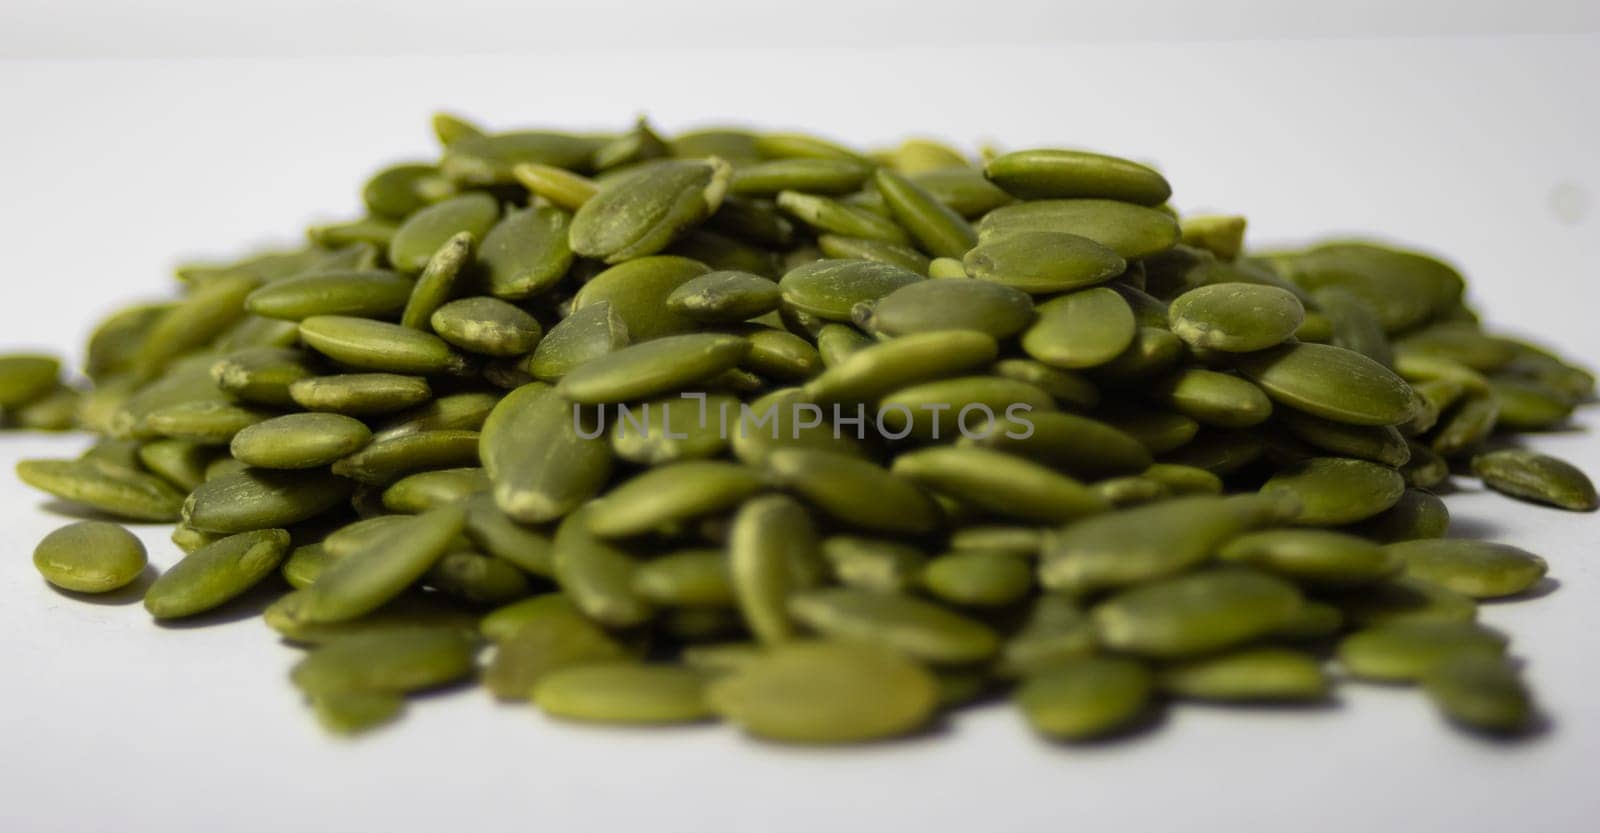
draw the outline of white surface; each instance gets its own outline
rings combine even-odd
[[[93,312],[168,290],[167,266],[181,253],[223,254],[353,212],[362,174],[387,159],[429,154],[426,113],[447,106],[494,124],[620,125],[646,107],[666,129],[719,120],[814,128],[853,142],[888,142],[910,128],[959,141],[1086,145],[1160,162],[1176,186],[1178,205],[1246,212],[1256,241],[1378,231],[1452,255],[1495,321],[1598,360],[1595,138],[1600,119],[1588,80],[1600,74],[1600,36],[1569,37],[799,52],[785,50],[463,59],[0,63],[0,229],[6,229],[0,320],[8,346],[79,347]],[[1592,829],[1600,804],[1592,780],[1599,749],[1600,566],[1594,561],[1595,517],[1548,511],[1481,493],[1450,498],[1459,529],[1521,544],[1547,556],[1561,588],[1540,600],[1486,606],[1484,619],[1511,632],[1555,725],[1549,734],[1511,747],[1486,743],[1444,728],[1416,692],[1347,686],[1337,708],[1309,712],[1178,707],[1160,730],[1119,745],[1058,749],[1033,740],[1006,707],[961,714],[942,734],[902,744],[836,752],[755,746],[723,728],[638,732],[570,728],[466,690],[416,703],[402,724],[353,744],[323,737],[284,680],[294,654],[255,621],[205,628],[155,628],[137,604],[83,604],[48,590],[29,564],[33,543],[59,523],[38,495],[0,476],[0,831],[64,831],[505,830],[974,830],[1571,831]],[[0,458],[75,453],[83,439],[0,436]],[[1600,473],[1600,440],[1574,432],[1536,443]],[[163,527],[141,527],[159,568],[175,560]]]

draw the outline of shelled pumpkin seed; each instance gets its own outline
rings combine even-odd
[[[1332,658],[1358,679],[1417,682],[1455,723],[1501,734],[1532,726],[1536,706],[1509,662],[1505,637],[1473,623],[1479,599],[1527,593],[1545,576],[1546,560],[1508,545],[1451,539],[1441,491],[1464,465],[1493,490],[1554,507],[1590,512],[1600,500],[1576,467],[1502,441],[1564,424],[1595,392],[1595,377],[1540,347],[1488,332],[1464,304],[1461,274],[1432,256],[1356,241],[1257,255],[1244,246],[1244,218],[1179,214],[1166,175],[1130,160],[1080,151],[1025,149],[975,164],[958,151],[920,139],[871,155],[816,136],[713,129],[668,137],[643,120],[623,133],[493,132],[441,113],[439,159],[385,166],[360,191],[367,216],[314,228],[304,246],[179,270],[179,298],[107,316],[90,337],[84,386],[49,355],[0,355],[0,417],[9,428],[86,428],[104,439],[79,459],[23,460],[19,477],[72,506],[130,521],[182,521],[172,538],[188,555],[150,584],[144,603],[158,619],[203,614],[251,590],[283,593],[262,618],[310,653],[291,676],[330,731],[365,732],[400,715],[406,694],[474,676],[477,626],[494,647],[482,680],[495,696],[578,721],[650,725],[724,718],[756,736],[791,743],[849,743],[913,734],[978,695],[1009,688],[1029,724],[1048,738],[1079,740],[1135,730],[1170,700],[1303,702],[1328,696]],[[92,520],[51,533],[34,557],[46,580],[74,592],[106,592],[144,573],[144,547],[117,525]]]

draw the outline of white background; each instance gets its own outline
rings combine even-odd
[[[811,2],[768,8],[719,0],[691,10],[611,1],[532,10],[529,3],[210,3],[8,0],[0,13],[0,347],[78,350],[93,318],[130,299],[169,293],[175,260],[293,239],[307,222],[353,216],[364,174],[385,161],[432,154],[426,115],[442,107],[494,125],[621,126],[643,111],[668,130],[716,121],[808,128],[856,143],[887,143],[914,132],[959,143],[1084,145],[1159,163],[1175,185],[1178,207],[1247,213],[1255,243],[1296,242],[1327,233],[1380,235],[1446,253],[1464,269],[1491,321],[1598,362],[1600,118],[1591,79],[1600,76],[1600,36],[1592,3],[1344,3],[1323,18],[1284,4],[1235,0],[1107,4]],[[1485,606],[1483,619],[1510,632],[1552,719],[1551,731],[1519,745],[1490,744],[1446,729],[1413,691],[1347,685],[1336,708],[1302,711],[1176,707],[1160,730],[1120,744],[1061,749],[1033,740],[1008,707],[962,713],[931,738],[865,749],[818,751],[760,747],[721,727],[645,732],[572,728],[466,690],[419,701],[400,725],[352,743],[322,736],[284,680],[295,655],[254,619],[213,627],[154,627],[131,595],[88,605],[49,590],[30,566],[32,544],[62,521],[36,493],[0,478],[0,831],[569,830],[1018,830],[1571,831],[1593,829],[1600,805],[1593,779],[1600,753],[1600,582],[1594,517],[1559,513],[1468,490],[1450,499],[1458,531],[1519,543],[1548,557],[1559,588],[1538,600]],[[76,453],[82,437],[0,437],[2,460]],[[1600,474],[1600,441],[1572,431],[1536,443]],[[159,568],[176,559],[165,527],[139,527]]]

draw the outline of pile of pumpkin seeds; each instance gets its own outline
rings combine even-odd
[[[1467,476],[1518,499],[1579,512],[1597,508],[1595,487],[1572,465],[1514,445],[1515,435],[1563,426],[1596,379],[1542,348],[1483,330],[1454,268],[1429,256],[1359,241],[1247,254],[1243,217],[1177,215],[1161,173],[1118,157],[1057,149],[968,156],[929,140],[864,154],[809,135],[704,129],[667,139],[642,121],[621,135],[497,132],[438,115],[439,160],[387,166],[365,182],[363,217],[311,228],[304,246],[178,270],[179,297],[120,309],[93,332],[81,382],[47,356],[0,357],[0,408],[11,427],[94,432],[99,438],[80,458],[21,461],[18,476],[53,496],[126,522],[178,522],[171,539],[186,555],[147,586],[143,604],[157,620],[194,616],[268,597],[263,623],[306,652],[289,677],[327,728],[350,733],[390,722],[414,692],[478,680],[494,696],[575,721],[652,725],[724,719],[763,739],[811,743],[857,742],[918,732],[965,703],[1010,697],[1038,733],[1068,741],[1130,732],[1178,701],[1322,703],[1337,683],[1417,684],[1454,723],[1495,734],[1528,731],[1538,716],[1503,634],[1476,623],[1478,600],[1523,595],[1542,582],[1546,561],[1508,544],[1449,538],[1444,492]],[[37,546],[38,570],[65,591],[100,594],[131,584],[147,569],[144,546],[122,526],[98,519],[65,526]]]

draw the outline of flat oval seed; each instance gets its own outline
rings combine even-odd
[[[1333,421],[1358,425],[1397,425],[1411,418],[1417,407],[1417,399],[1407,383],[1385,367],[1358,353],[1329,345],[1300,343],[1238,357],[1238,368],[1278,403]]]
[[[1246,564],[1306,584],[1321,586],[1352,586],[1381,580],[1397,574],[1403,568],[1400,559],[1380,546],[1357,536],[1322,530],[1270,530],[1251,533],[1235,538],[1219,551],[1218,558],[1223,561]]]
[[[276,417],[244,428],[233,437],[229,450],[234,458],[250,466],[273,469],[297,469],[321,467],[358,451],[371,440],[371,432],[364,423],[349,416],[326,413],[301,413]]]
[[[1419,539],[1444,537],[1448,529],[1450,519],[1448,510],[1442,499],[1430,493],[1409,487],[1394,507],[1364,522],[1358,527],[1360,534],[1381,542],[1393,542]]]
[[[469,232],[474,239],[482,240],[495,223],[499,214],[499,206],[494,198],[486,193],[474,192],[451,198],[419,210],[398,227],[388,245],[388,260],[395,268],[408,273],[420,272],[439,249],[460,232]]]
[[[493,356],[515,356],[525,354],[534,349],[542,334],[542,328],[534,317],[520,308],[499,299],[479,296],[452,301],[438,308],[430,318],[430,324],[435,333],[454,346],[477,354]]]
[[[1042,583],[1049,588],[1080,592],[1145,582],[1182,572],[1210,558],[1225,542],[1270,520],[1252,503],[1204,495],[1175,499],[1079,521],[1046,540],[1040,574]]]
[[[1189,417],[1202,424],[1225,428],[1246,428],[1265,422],[1272,414],[1272,403],[1261,389],[1247,380],[1230,374],[1199,368],[1187,368],[1150,382],[1144,392],[1154,403]]]
[[[978,225],[981,240],[986,243],[1012,233],[1031,231],[1047,231],[1073,234],[1091,239],[1113,250],[1121,257],[1131,260],[1165,251],[1177,243],[1180,237],[1179,225],[1171,216],[1160,211],[1127,203],[1100,199],[1061,199],[1029,202],[997,208],[986,215]]]
[[[1462,655],[1439,663],[1422,680],[1424,690],[1439,709],[1448,717],[1459,724],[1481,731],[1500,734],[1524,731],[1532,725],[1534,712],[1531,695],[1512,667],[1503,658],[1491,658],[1478,655]]]
[[[626,537],[648,533],[676,523],[719,512],[734,506],[763,487],[762,478],[753,470],[735,463],[704,461],[691,461],[654,468],[614,487],[602,498],[591,505],[586,515],[590,532],[604,538]]]
[[[232,534],[254,530],[285,527],[314,518],[345,502],[350,496],[353,486],[350,481],[327,474],[311,471],[277,471],[262,469],[245,469],[238,472],[211,478],[194,490],[182,504],[182,516],[185,523],[202,531]]]
[[[1130,726],[1146,711],[1154,689],[1154,677],[1145,666],[1134,660],[1111,657],[1084,657],[1063,662],[1027,677],[1013,695],[1032,728],[1047,737],[1064,740],[1084,740],[1106,735]]]
[[[830,642],[807,642],[779,646],[740,664],[736,670],[713,683],[706,694],[715,711],[757,737],[792,743],[846,743],[870,741],[907,734],[923,726],[934,716],[939,698],[936,679],[919,665],[890,650],[868,645]]]
[[[594,663],[619,661],[627,657],[627,651],[605,631],[590,621],[563,595],[554,593],[525,600],[486,616],[483,621],[483,633],[491,634],[491,617],[515,614],[514,628],[497,639],[495,655],[484,676],[485,685],[500,700],[528,700],[535,686],[544,676],[563,668]]]
[[[288,603],[286,614],[294,622],[320,624],[350,621],[373,611],[398,596],[419,579],[441,559],[462,532],[465,522],[465,509],[458,506],[444,506],[399,522],[356,551],[334,561],[311,586],[284,599],[280,604]]]
[[[585,665],[557,670],[541,677],[533,689],[532,699],[547,714],[565,719],[612,724],[655,725],[698,722],[714,715],[705,699],[705,678],[700,672],[677,666],[655,666],[630,663]]]
[[[0,408],[15,408],[29,403],[45,394],[58,384],[61,369],[59,360],[49,356],[9,355],[0,357]]]
[[[1027,431],[1014,426],[1023,425],[1029,413],[1055,411],[1055,401],[1041,390],[1027,383],[994,376],[967,376],[920,384],[900,389],[882,399],[877,417],[878,432],[891,439],[901,439],[909,435],[922,440],[936,440],[988,430],[1003,416],[1014,430]]]
[[[1133,343],[1137,327],[1132,311],[1120,295],[1107,288],[1095,287],[1054,298],[1037,306],[1037,320],[1022,334],[1021,347],[1029,356],[1054,367],[1072,369],[1094,367],[1112,361]]]
[[[253,291],[246,299],[246,308],[255,314],[271,318],[298,321],[314,315],[344,315],[371,318],[393,318],[403,310],[412,291],[412,280],[391,272],[375,270],[371,271],[346,271],[305,275],[271,283]]]
[[[1065,522],[1110,508],[1094,492],[1077,481],[1030,460],[986,448],[944,446],[905,453],[895,459],[892,472],[932,490],[1001,516],[1041,523]]]
[[[1403,621],[1383,624],[1361,630],[1342,639],[1337,646],[1337,657],[1342,667],[1355,677],[1386,682],[1413,682],[1422,678],[1436,664],[1458,654],[1469,653],[1499,657],[1504,656],[1508,640],[1503,634],[1470,622],[1436,621]]]
[[[447,552],[425,575],[422,580],[428,587],[474,606],[488,606],[499,605],[528,596],[531,588],[526,574],[510,563],[495,557],[472,551]]]
[[[483,282],[488,293],[498,298],[519,299],[534,296],[556,285],[566,274],[574,259],[569,244],[570,217],[567,213],[551,206],[537,205],[526,209],[510,212],[483,237],[477,259],[483,273]]]
[[[1172,301],[1169,311],[1172,332],[1192,347],[1234,353],[1250,352],[1275,346],[1289,339],[1304,321],[1305,311],[1299,299],[1289,292],[1277,287],[1244,283],[1219,283],[1190,290]]]
[[[139,428],[139,433],[211,445],[225,445],[240,431],[271,416],[271,412],[226,402],[205,400],[177,403],[152,410],[142,418]]]
[[[791,270],[778,282],[783,302],[790,307],[827,320],[849,322],[856,304],[876,301],[903,286],[924,280],[921,275],[896,265],[866,260],[817,260]]]
[[[1336,526],[1366,519],[1394,506],[1405,491],[1404,479],[1392,469],[1362,460],[1324,457],[1306,460],[1282,469],[1262,486],[1261,493],[1267,495],[1288,495],[1298,500],[1302,508],[1297,523],[1318,526]]]
[[[950,330],[983,332],[999,341],[1016,334],[1032,323],[1034,316],[1033,304],[1028,295],[1017,289],[984,281],[958,280],[931,280],[909,284],[894,291],[870,307],[868,330],[897,336],[913,333]]]
[[[354,368],[404,374],[462,373],[466,367],[466,361],[437,336],[390,323],[343,316],[313,316],[300,323],[301,337],[309,347],[341,363]]]
[[[305,378],[294,382],[288,386],[289,394],[296,404],[308,410],[355,416],[369,416],[395,412],[426,402],[432,395],[431,387],[425,378],[389,373],[358,373]]]
[[[625,332],[631,341],[640,342],[672,334],[697,331],[699,327],[696,320],[668,308],[665,301],[679,286],[712,270],[698,261],[673,255],[661,255],[634,260],[611,267],[585,283],[572,300],[573,314],[599,303],[608,302],[614,315],[623,323]]]
[[[817,195],[786,191],[777,195],[777,206],[788,215],[810,227],[816,233],[868,239],[899,245],[907,245],[911,240],[904,230],[891,219],[869,210]]]
[[[565,375],[557,387],[557,392],[570,401],[588,404],[623,402],[671,392],[711,378],[736,366],[750,348],[747,339],[708,332],[667,337],[627,347],[590,361]]]
[[[654,610],[648,601],[633,589],[638,563],[629,553],[592,535],[587,528],[587,507],[568,516],[558,527],[553,546],[555,577],[562,589],[588,618],[608,627],[621,628],[640,624],[652,618]]]
[[[856,350],[814,378],[806,387],[806,395],[818,402],[870,402],[905,387],[960,374],[990,364],[998,353],[998,347],[994,337],[978,332],[959,330],[955,331],[918,333]]]
[[[161,522],[177,521],[183,502],[183,495],[163,480],[154,476],[92,460],[23,460],[16,464],[16,475],[25,483],[59,498],[84,505],[120,518]]]
[[[1494,598],[1521,593],[1535,586],[1547,571],[1547,563],[1543,558],[1518,548],[1503,544],[1463,539],[1426,539],[1389,544],[1386,549],[1404,563],[1405,574],[1409,577],[1434,584],[1473,598]]]
[[[1411,459],[1412,452],[1401,432],[1393,426],[1356,426],[1325,420],[1295,411],[1285,411],[1279,415],[1280,421],[1296,437],[1320,449],[1344,456],[1369,460],[1393,467],[1402,467]]]
[[[1027,428],[992,424],[986,436],[972,435],[961,438],[958,443],[997,450],[1057,469],[1075,477],[1092,479],[1145,472],[1152,464],[1150,452],[1133,436],[1099,421],[1066,413],[1040,412],[1026,415]]]
[[[432,254],[415,283],[401,316],[401,325],[414,329],[425,329],[434,310],[449,300],[456,292],[458,280],[473,258],[474,238],[471,232],[460,232],[449,238]]]
[[[482,468],[464,467],[419,472],[405,477],[386,488],[373,491],[380,496],[378,504],[382,511],[403,514],[416,514],[463,501],[474,495],[492,490],[492,484]]]
[[[470,392],[441,396],[415,408],[394,416],[375,427],[374,439],[387,439],[428,430],[478,430],[501,397],[498,393]]]
[[[1024,599],[1033,588],[1033,568],[1023,557],[1003,552],[958,551],[942,555],[928,562],[922,574],[922,583],[933,596],[953,604],[977,607],[991,607],[1008,605]]]
[[[986,625],[928,602],[908,596],[878,593],[850,588],[831,588],[792,595],[788,604],[789,613],[799,622],[828,638],[868,643],[898,651],[917,660],[937,664],[963,664],[986,660],[998,650],[999,641],[995,633]]]
[[[739,413],[739,400],[732,395],[713,393],[702,396],[698,394],[663,397],[635,405],[619,405],[615,413],[609,437],[612,450],[619,458],[631,462],[650,465],[718,456],[727,447],[730,438],[726,427]]]
[[[887,168],[879,168],[873,175],[873,182],[895,220],[910,233],[921,249],[936,257],[962,258],[977,242],[978,234],[961,215],[940,201],[919,184]]]
[[[599,189],[598,185],[590,178],[552,166],[535,163],[522,163],[513,167],[512,172],[515,179],[532,193],[567,211],[575,211],[596,194]]]
[[[696,226],[714,213],[726,192],[732,170],[727,163],[714,157],[706,160],[680,160],[653,164],[605,185],[598,194],[584,203],[574,216],[570,231],[571,249],[578,254],[615,263],[659,252],[688,229]]]
[[[667,554],[641,565],[634,575],[633,589],[646,599],[659,604],[694,607],[732,607],[736,602],[727,560],[721,549],[692,549]]]
[[[1171,195],[1171,188],[1163,176],[1151,168],[1121,158],[1083,151],[1048,149],[1010,152],[989,161],[983,170],[986,176],[1010,194],[1028,200],[1067,198],[1101,198],[1153,206],[1163,204]]]
[[[1327,696],[1331,684],[1317,659],[1309,654],[1281,648],[1257,648],[1179,663],[1160,670],[1159,687],[1168,694],[1191,699],[1225,702],[1303,702],[1320,700]]]
[[[734,323],[748,320],[775,310],[781,302],[781,292],[776,282],[747,272],[731,271],[719,271],[695,277],[676,288],[667,298],[667,305],[676,311],[704,323]]]
[[[572,311],[569,316],[553,326],[541,340],[522,368],[541,381],[554,382],[575,368],[590,360],[622,348],[630,342],[626,324],[614,311],[609,301],[604,301]]]
[[[792,490],[835,519],[867,529],[904,534],[920,534],[937,528],[940,522],[939,510],[930,498],[915,486],[890,474],[874,464],[846,454],[802,448],[777,449],[765,457],[764,466],[776,485]]]
[[[1347,620],[1358,626],[1372,625],[1404,621],[1471,621],[1476,618],[1477,605],[1471,598],[1436,584],[1402,575],[1402,576],[1339,595],[1333,599]]]
[[[825,258],[836,259],[860,259],[886,263],[902,267],[920,275],[928,276],[931,263],[928,257],[910,246],[900,243],[834,234],[823,234],[818,237],[817,246]]]
[[[362,199],[369,212],[377,216],[395,219],[402,219],[427,205],[429,201],[422,195],[432,179],[440,178],[438,170],[432,165],[413,163],[392,165],[380,171],[367,181],[362,189]]]
[[[1511,496],[1575,511],[1592,511],[1600,507],[1600,497],[1590,479],[1573,465],[1557,458],[1520,449],[1503,449],[1474,456],[1471,463],[1473,473],[1492,489]]]
[[[982,243],[971,249],[963,258],[964,269],[971,277],[1010,286],[1032,294],[1050,294],[1096,285],[1122,274],[1126,267],[1126,261],[1114,251],[1089,238],[1058,232],[1039,231],[1010,234]]]
[[[144,598],[144,607],[157,619],[183,618],[211,610],[241,595],[276,570],[289,551],[291,537],[284,529],[260,529],[220,539],[188,555],[164,573],[151,585]]]
[[[370,485],[384,486],[418,471],[467,467],[479,462],[480,434],[475,431],[453,430],[431,430],[415,432],[372,442],[333,463],[332,473]]]
[[[495,503],[511,518],[526,523],[543,523],[560,518],[600,492],[612,472],[612,457],[603,432],[580,427],[574,405],[558,396],[552,387],[543,383],[531,383],[509,393],[493,410],[480,433],[480,456],[493,488]]]
[[[290,679],[301,690],[312,695],[349,693],[406,693],[439,687],[469,676],[473,670],[477,647],[470,633],[457,628],[412,626],[394,628],[338,638],[318,646],[293,668]]]
[[[220,360],[210,368],[210,374],[217,387],[245,401],[284,408],[294,404],[289,389],[294,382],[310,377],[315,373],[306,363],[304,351],[274,347],[261,347],[234,352]]]
[[[1121,592],[1090,611],[1101,643],[1114,650],[1167,658],[1193,656],[1237,645],[1264,634],[1290,621],[1303,603],[1294,586],[1265,574],[1233,569],[1215,569],[1160,581]]]
[[[848,535],[834,535],[822,541],[822,552],[832,569],[834,575],[842,585],[881,592],[904,592],[912,589],[927,560],[926,556],[914,546],[890,539],[870,538]]]
[[[728,535],[728,559],[737,603],[747,628],[760,643],[771,645],[792,639],[795,629],[785,605],[793,592],[805,587],[808,568],[819,560],[816,532],[809,515],[800,504],[785,495],[769,495],[750,500],[737,512]]]
[[[873,170],[870,166],[854,159],[803,158],[797,157],[737,166],[733,171],[729,184],[729,192],[740,195],[769,196],[788,190],[819,194],[847,194],[857,190],[866,180]]]
[[[33,564],[51,585],[72,591],[86,593],[104,593],[127,586],[139,578],[147,564],[146,550],[138,538],[120,526],[102,521],[83,521],[60,528],[45,536],[34,550]]]

